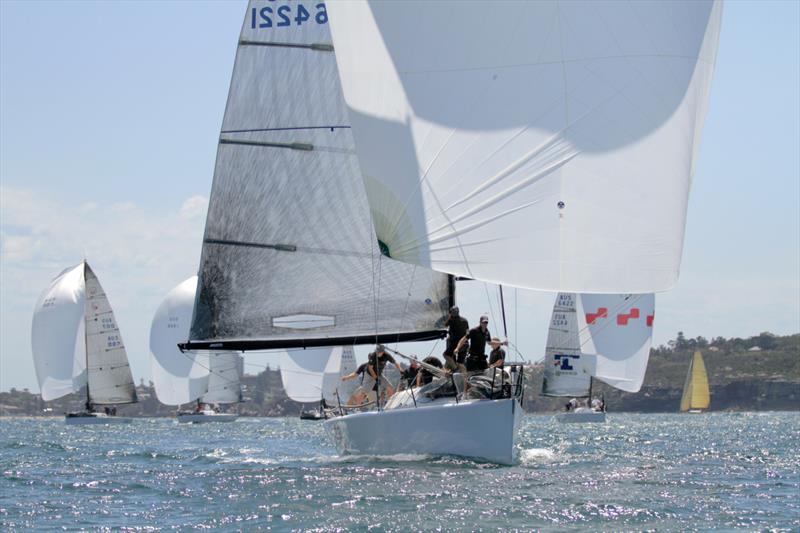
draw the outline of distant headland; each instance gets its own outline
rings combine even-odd
[[[610,412],[677,412],[683,385],[691,356],[697,348],[703,353],[711,387],[711,411],[800,410],[800,334],[778,336],[767,332],[748,338],[686,338],[680,331],[675,339],[652,350],[643,388],[637,393],[626,393],[601,384],[595,387],[596,394],[603,394]],[[303,405],[289,399],[285,393],[278,370],[267,368],[256,375],[245,375],[242,381],[246,401],[237,407],[241,416],[298,416]],[[84,401],[81,392],[50,402],[44,402],[38,394],[13,388],[7,392],[0,392],[0,416],[58,416],[67,411],[79,409]],[[529,412],[549,412],[561,410],[566,400],[539,396],[543,368],[541,362],[528,368],[524,407]],[[120,407],[119,413],[131,416],[172,416],[177,409],[158,403],[152,384],[142,382],[137,388],[139,403]]]

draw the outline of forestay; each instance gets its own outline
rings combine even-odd
[[[35,307],[32,324],[31,341],[36,372],[43,400],[49,401],[77,391],[86,384],[85,324],[84,320],[85,304],[85,287],[83,262],[61,272],[40,295]]]
[[[447,276],[382,257],[376,242],[332,49],[325,3],[250,1],[240,37],[220,139],[200,265],[199,288],[189,342],[183,348],[256,349],[319,346],[440,337],[453,293]]]
[[[152,321],[150,332],[151,369],[156,393],[160,402],[169,405],[179,405],[197,400],[202,396],[206,403],[231,403],[240,401],[240,378],[242,371],[240,355],[233,353],[202,353],[190,352],[182,353],[176,346],[188,338],[197,284],[197,276],[193,276],[172,289],[159,306]]]
[[[94,404],[118,404],[133,403],[137,401],[136,390],[123,341],[114,314],[107,297],[98,279],[88,264],[84,262],[85,272],[85,315],[86,359],[88,363],[88,387],[90,400]]]
[[[556,298],[549,328],[545,353],[542,395],[553,396],[583,397],[589,394],[594,361],[593,357],[582,353],[578,332],[578,323],[576,315],[576,299],[574,294],[566,293],[559,293]]]
[[[593,373],[595,377],[616,388],[629,392],[638,392],[644,380],[651,346],[654,318],[655,295],[651,294],[582,294],[578,296],[577,307],[577,321],[581,350],[584,354],[594,354],[596,365]]]
[[[392,258],[457,275],[526,288],[593,293],[644,293],[669,289],[678,279],[689,190],[717,51],[722,6],[720,1],[664,2],[575,1],[497,2],[405,2],[353,0],[329,5],[336,56],[378,240]]]

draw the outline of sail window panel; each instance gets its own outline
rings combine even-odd
[[[132,403],[137,400],[135,388],[124,345],[111,306],[97,278],[90,267],[86,265],[85,279],[86,285],[86,311],[85,315],[86,333],[86,356],[88,363],[87,375],[90,399],[95,404],[115,404]]]
[[[377,228],[379,238],[391,249],[405,249],[410,241],[416,249],[396,258],[451,273],[528,288],[582,292],[643,293],[671,288],[678,276],[685,223],[686,201],[716,53],[722,8],[720,2],[551,2],[513,3],[487,12],[482,4],[466,3],[456,12],[432,5],[411,33],[403,23],[417,13],[414,3],[353,1],[331,4],[331,22],[337,61],[375,220],[391,194],[400,200],[388,229]],[[530,175],[515,168],[533,153],[533,158],[558,148],[557,165],[537,181],[553,181],[560,194],[556,201],[522,202],[523,227],[533,227],[541,209],[558,218],[558,224],[549,226],[554,238],[539,243],[521,232],[513,237],[505,204],[488,205],[465,231],[484,223],[496,238],[466,247],[453,239],[463,258],[455,262],[449,247],[442,249],[439,228],[462,205],[473,205],[476,184],[490,184],[493,192]],[[509,271],[501,261],[485,263],[485,258],[510,250],[529,268]],[[516,132],[519,136],[495,149],[498,133]],[[510,193],[525,199],[536,187],[528,184]],[[499,14],[506,8],[516,14],[512,24]],[[498,161],[505,161],[510,170],[498,176]],[[475,40],[474,35],[495,35],[497,39]],[[399,147],[389,157],[381,146]],[[557,112],[537,113],[537,105]]]

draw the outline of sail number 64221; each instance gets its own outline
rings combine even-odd
[[[278,27],[287,27],[293,25],[299,26],[306,22],[310,23],[325,24],[328,22],[328,18],[325,3],[319,3],[310,9],[314,12],[312,13],[302,4],[290,5],[268,6],[260,8],[252,8],[250,16],[251,28],[256,29]]]

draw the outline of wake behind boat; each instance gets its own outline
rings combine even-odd
[[[177,421],[180,423],[201,423],[224,422],[232,422],[238,419],[238,415],[233,413],[222,413],[209,408],[204,408],[196,411],[179,411],[176,416]]]
[[[98,279],[86,261],[60,273],[41,294],[35,308],[32,326],[32,351],[43,400],[49,401],[78,391],[85,386],[86,394],[85,411],[65,414],[66,425],[130,423],[130,418],[116,416],[116,405],[134,403],[138,400],[124,345],[112,308]],[[104,406],[104,412],[97,412],[96,406]]]

